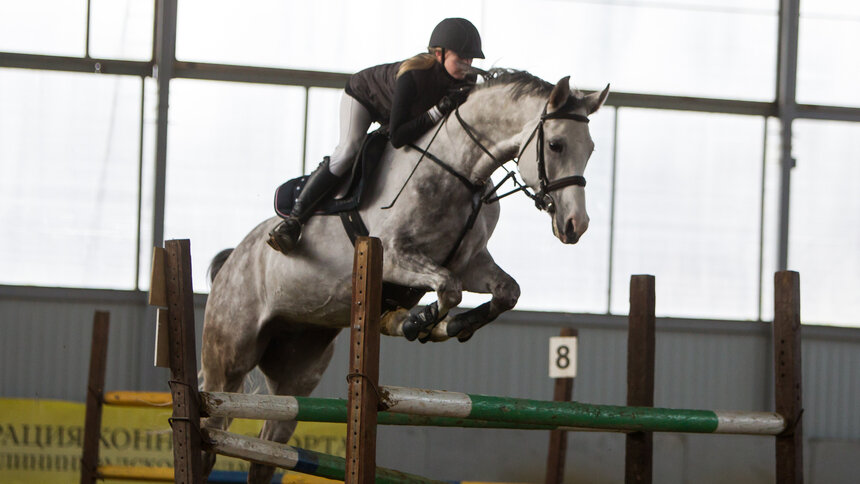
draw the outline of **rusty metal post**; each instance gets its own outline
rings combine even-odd
[[[801,330],[799,273],[791,271],[779,271],[775,275],[773,338],[774,349],[775,411],[784,417],[787,425],[784,433],[777,436],[775,440],[776,462],[776,483],[781,484],[801,484],[803,480],[803,451],[802,416],[803,410],[801,384]]]
[[[108,312],[96,311],[94,317],[91,344],[91,352],[86,400],[86,412],[85,416],[83,449],[81,463],[81,471],[80,484],[94,484],[98,478],[99,445],[102,416],[107,354],[109,334],[109,322],[110,316]]]
[[[370,237],[360,237],[356,240],[353,275],[353,292],[351,316],[351,343],[348,382],[348,405],[346,463],[345,482],[352,484],[371,484],[375,482],[376,468],[376,430],[377,418],[380,330],[379,325],[382,278],[382,246],[379,239]]]
[[[202,484],[202,467],[200,426],[194,316],[190,245],[189,240],[170,240],[165,243],[166,252],[165,267],[169,339],[169,355],[171,375],[170,385],[173,403],[173,414],[170,421],[173,432],[174,450],[174,471],[176,484]]]
[[[627,403],[628,406],[654,406],[655,330],[655,278],[651,275],[633,275],[630,284],[630,307],[628,319]],[[625,484],[648,484],[652,483],[653,457],[653,436],[651,432],[633,432],[626,435]]]

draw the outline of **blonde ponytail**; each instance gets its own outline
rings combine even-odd
[[[428,53],[422,53],[414,56],[402,62],[396,77],[398,78],[405,73],[412,70],[425,70],[430,68],[437,62],[435,52],[441,52],[443,49],[436,47],[430,47]]]

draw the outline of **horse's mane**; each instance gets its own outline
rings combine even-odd
[[[476,89],[488,88],[501,85],[512,85],[511,90],[511,96],[513,100],[517,100],[522,97],[528,95],[533,95],[543,97],[548,97],[552,92],[554,85],[524,70],[519,70],[508,68],[491,68],[483,74],[485,82],[477,85]],[[581,100],[582,94],[574,88],[573,93],[572,103]]]
[[[492,68],[484,73],[485,82],[477,85],[476,89],[487,88],[500,85],[512,85],[512,96],[514,100],[526,95],[530,95],[549,96],[554,86],[553,85],[526,71],[507,68]]]

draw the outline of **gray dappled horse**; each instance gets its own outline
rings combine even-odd
[[[408,307],[386,312],[382,320],[383,334],[438,342],[454,336],[464,342],[477,329],[514,307],[521,292],[516,281],[496,265],[486,246],[499,218],[499,203],[484,203],[469,231],[462,235],[473,211],[474,194],[487,196],[493,191],[491,175],[504,162],[518,158],[518,170],[524,182],[535,192],[536,204],[551,215],[553,234],[565,244],[575,244],[588,227],[583,174],[594,147],[586,119],[603,104],[610,88],[587,95],[570,88],[567,76],[554,86],[523,71],[493,69],[489,80],[475,88],[460,108],[414,144],[428,152],[410,179],[410,173],[423,154],[415,147],[396,150],[388,146],[381,159],[377,177],[367,186],[359,212],[371,235],[380,238],[384,249],[383,277],[386,282],[436,291],[438,302],[410,313]],[[272,394],[306,396],[316,387],[332,356],[334,338],[349,322],[351,305],[353,248],[339,217],[319,216],[308,221],[296,250],[287,256],[273,250],[266,244],[267,234],[280,220],[274,216],[254,228],[224,261],[213,261],[213,281],[205,312],[202,349],[203,391],[240,392],[245,375],[258,365]],[[265,421],[260,437],[279,442],[288,442],[296,422]],[[490,302],[448,318],[449,310],[459,305],[463,291],[492,294]],[[269,482],[274,469],[253,463],[248,483]],[[224,428],[230,421],[212,417],[203,423],[206,428]],[[397,202],[391,209],[380,209],[391,202],[405,184]],[[208,470],[214,463],[214,455],[204,455]]]

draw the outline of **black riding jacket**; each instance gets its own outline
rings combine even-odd
[[[476,78],[469,76],[463,80],[458,80],[451,76],[440,63],[436,62],[432,67],[422,70],[415,69],[408,71],[398,78],[396,76],[402,62],[397,62],[367,68],[351,76],[345,88],[346,93],[358,100],[370,113],[374,120],[388,128],[392,145],[396,148],[415,141],[435,124],[427,111],[439,102],[449,91],[474,84]]]

